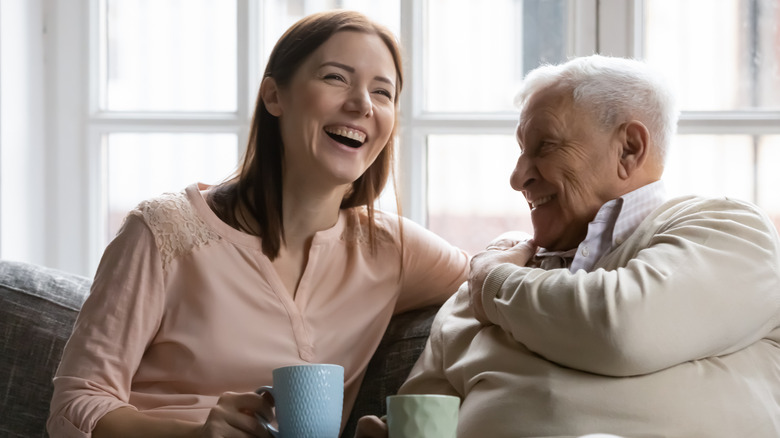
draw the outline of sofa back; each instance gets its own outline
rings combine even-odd
[[[88,293],[91,281],[86,278],[39,266],[23,263],[0,260],[0,358],[0,437],[46,437],[45,425],[53,389],[52,378],[60,360],[63,348],[70,334],[78,312]]]
[[[56,270],[30,264],[0,260],[0,384],[0,437],[48,437],[45,428],[53,389],[52,379],[80,308],[89,292],[90,279]],[[385,397],[396,393],[425,345],[430,327],[438,307],[434,306],[402,313],[393,317],[377,350],[369,364],[356,401],[342,437],[352,438],[358,418],[364,415],[383,415],[385,411]]]

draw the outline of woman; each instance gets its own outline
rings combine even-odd
[[[103,256],[89,297],[80,314],[57,373],[48,427],[51,436],[171,437],[268,436],[254,414],[273,419],[270,401],[253,393],[256,388],[270,384],[273,368],[299,363],[336,363],[345,367],[345,397],[342,426],[348,416],[368,362],[393,313],[444,301],[467,276],[468,255],[411,222],[372,209],[391,169],[398,96],[402,83],[400,53],[391,33],[356,12],[334,11],[308,16],[291,27],[274,47],[260,88],[247,152],[237,176],[218,186],[192,185],[186,191],[146,201],[133,210]]]

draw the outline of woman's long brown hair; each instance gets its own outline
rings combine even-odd
[[[247,149],[241,166],[232,178],[215,187],[208,198],[209,205],[221,220],[235,228],[262,238],[263,253],[272,260],[277,256],[284,238],[282,195],[284,151],[278,118],[270,114],[258,93]],[[335,33],[348,30],[378,35],[389,49],[396,67],[396,97],[400,93],[402,86],[402,62],[399,47],[393,34],[384,27],[372,21],[362,14],[352,11],[336,10],[312,14],[302,19],[289,28],[276,44],[269,58],[264,75],[274,79],[280,88],[286,86],[301,65],[312,53]],[[392,171],[398,115],[389,141],[371,165],[350,187],[341,202],[341,209],[365,206],[368,220],[368,240],[373,250],[376,244],[377,234],[373,204],[385,186]],[[243,220],[238,216],[245,210],[255,219],[259,229],[248,229],[244,224],[252,222]],[[397,113],[399,99],[395,99]]]

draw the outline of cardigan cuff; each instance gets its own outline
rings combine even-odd
[[[519,268],[516,264],[505,263],[499,265],[490,271],[483,284],[482,295],[481,297],[484,311],[488,320],[494,323],[498,322],[498,312],[495,300],[503,284],[507,278]]]

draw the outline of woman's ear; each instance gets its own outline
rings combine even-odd
[[[276,117],[280,117],[282,113],[282,107],[280,103],[279,89],[274,79],[270,77],[263,78],[260,88],[260,96],[264,104],[267,111],[272,115]]]
[[[628,179],[639,169],[644,165],[648,158],[650,145],[649,143],[650,137],[647,127],[639,121],[634,120],[625,123],[623,127],[623,132],[621,156],[619,162],[618,172],[621,179]]]

